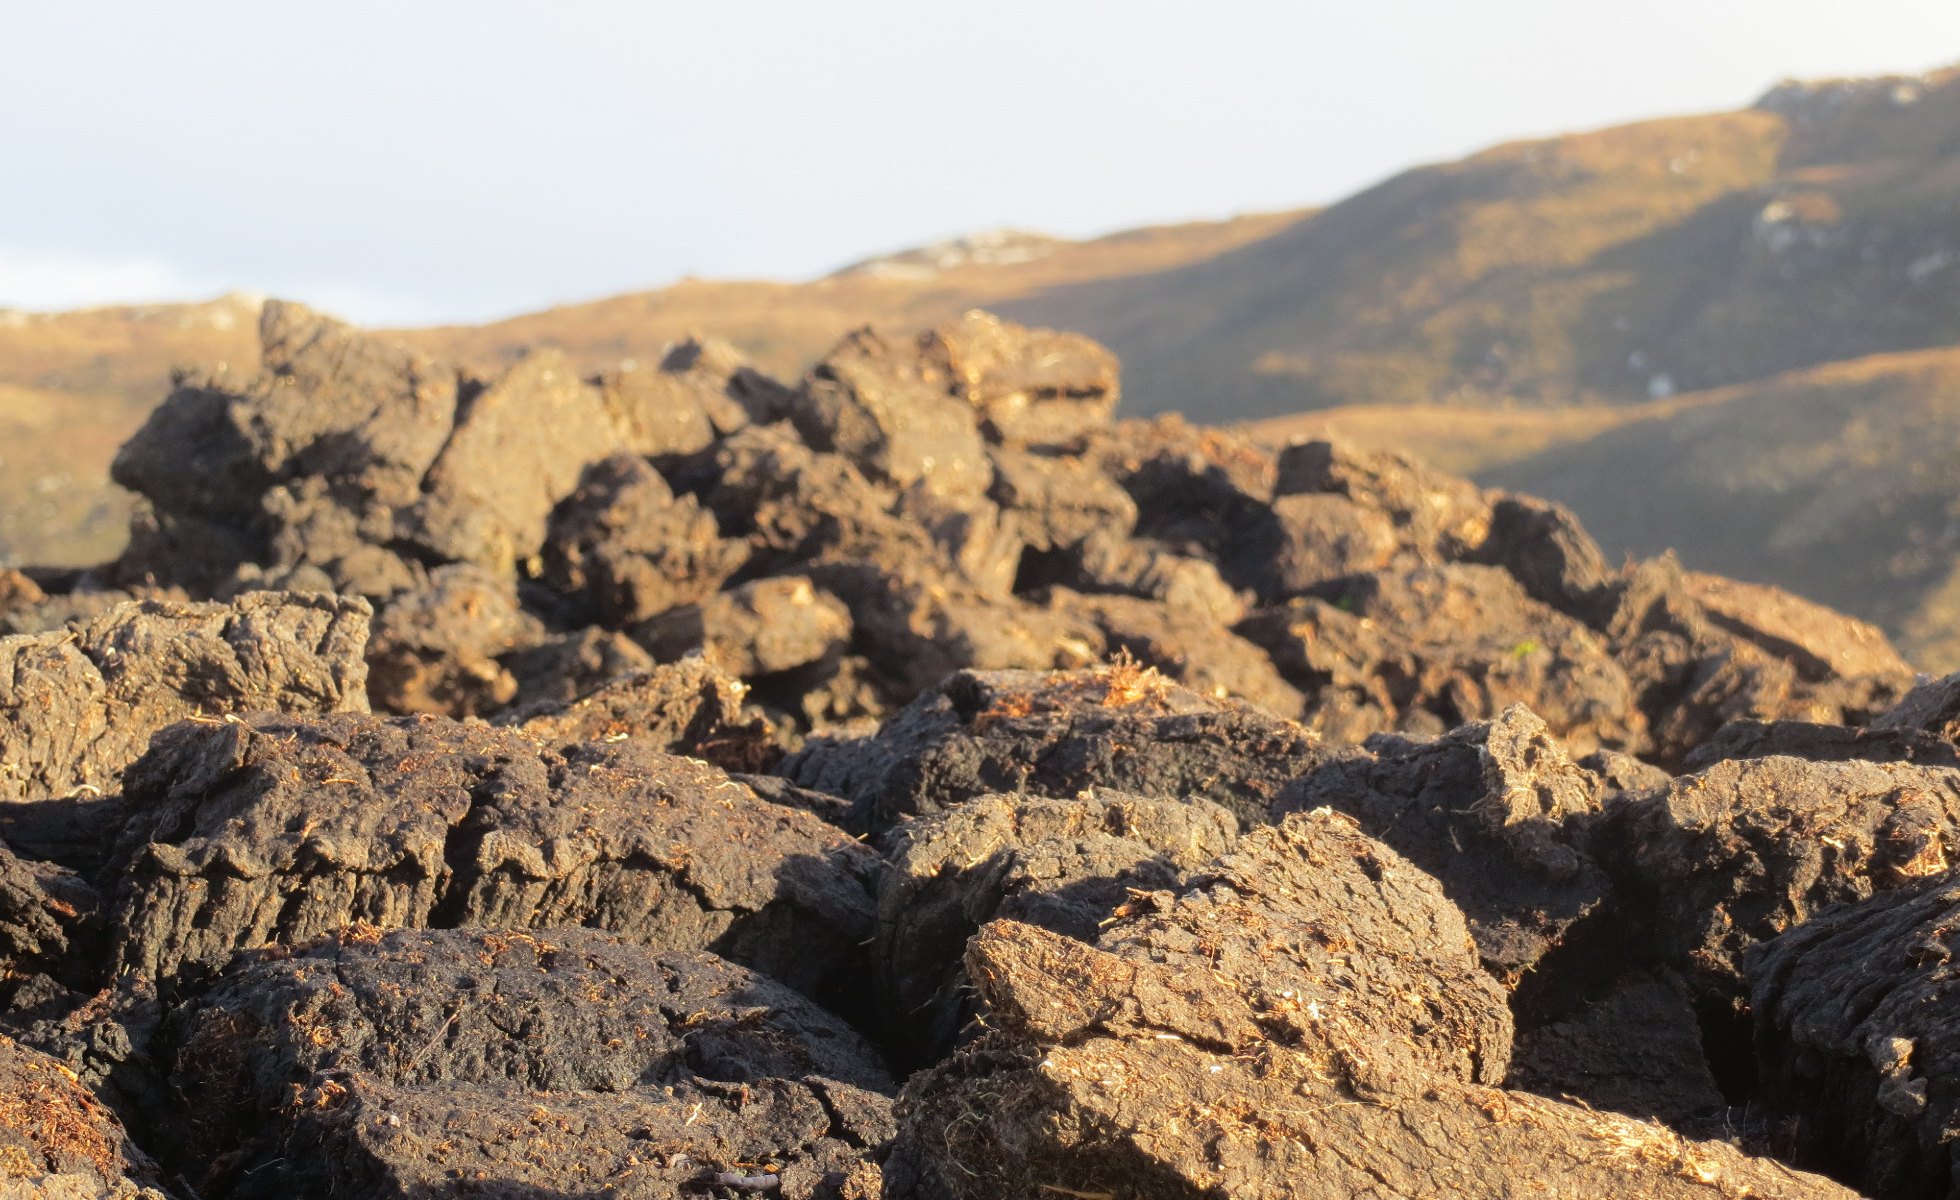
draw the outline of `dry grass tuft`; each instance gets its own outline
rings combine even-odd
[[[0,1089],[0,1128],[22,1137],[32,1153],[13,1147],[14,1152],[0,1158],[0,1178],[31,1178],[39,1174],[68,1173],[85,1164],[106,1182],[121,1177],[123,1156],[119,1129],[112,1115],[82,1087],[73,1072],[55,1061],[37,1056],[19,1060],[11,1071],[8,1085]],[[14,1042],[0,1036],[0,1051],[12,1049]]]

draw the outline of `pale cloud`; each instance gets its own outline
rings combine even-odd
[[[277,295],[298,300],[343,319],[372,326],[405,326],[435,322],[445,315],[439,308],[416,298],[336,280],[287,280],[268,286],[257,282],[206,277],[154,258],[94,258],[26,250],[0,244],[0,309],[49,312],[115,305],[205,301],[230,292]]]
[[[207,298],[220,291],[159,259],[96,259],[25,250],[0,244],[0,307],[37,311],[54,311],[89,306]]]

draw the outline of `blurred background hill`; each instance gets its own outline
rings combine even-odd
[[[400,336],[456,360],[488,364],[552,344],[593,369],[626,358],[650,359],[694,331],[728,339],[777,375],[795,376],[849,328],[868,323],[911,330],[981,306],[1022,322],[1083,331],[1109,344],[1124,361],[1124,412],[1245,423],[1271,439],[1331,435],[1404,448],[1492,485],[1534,492],[1568,503],[1612,553],[1676,548],[1689,565],[1785,586],[1882,624],[1923,667],[1960,666],[1960,256],[1960,70],[1776,86],[1750,108],[1502,145],[1457,161],[1413,168],[1332,205],[1071,240],[1018,231],[983,232],[863,261],[803,284],[701,280],[479,324],[398,330]],[[207,303],[113,307],[52,314],[0,311],[0,547],[7,561],[88,563],[116,551],[129,503],[106,482],[108,457],[165,392],[173,365],[253,364],[257,297],[233,294]]]

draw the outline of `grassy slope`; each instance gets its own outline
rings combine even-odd
[[[51,315],[0,314],[0,559],[81,566],[114,555],[124,541],[132,498],[108,484],[107,469],[115,450],[167,391],[170,371],[175,366],[211,367],[220,363],[257,364],[256,300],[230,296],[209,303],[106,308]]]
[[[1222,255],[1298,222],[1308,213],[1292,212],[1142,229],[1084,242],[1056,242],[1048,255],[1023,263],[959,265],[924,278],[897,278],[851,270],[807,283],[687,281],[665,289],[557,308],[486,325],[402,331],[402,336],[454,360],[487,364],[508,360],[532,345],[554,345],[591,366],[626,358],[658,358],[664,347],[693,333],[706,333],[733,342],[765,369],[785,378],[795,378],[849,330],[868,323],[904,330],[927,327],[976,307],[993,307],[1042,290],[1093,280],[1119,281]]]
[[[1960,75],[1947,75],[1902,105],[1891,83],[1788,89],[1749,111],[1667,119],[1493,148],[1460,161],[1409,170],[1326,210],[1143,231],[1071,246],[1030,264],[955,268],[925,282],[845,274],[803,285],[702,282],[558,309],[476,329],[417,331],[410,336],[462,359],[493,360],[548,341],[588,359],[648,356],[688,330],[713,330],[783,374],[795,374],[843,329],[868,320],[904,327],[926,325],[978,304],[1030,323],[1081,330],[1108,343],[1125,362],[1129,412],[1182,411],[1198,420],[1239,421],[1338,405],[1620,405],[1644,401],[1663,376],[1677,392],[1705,390],[1831,361],[1960,342],[1960,241],[1950,217],[1960,200]]]
[[[1928,669],[1960,669],[1960,457],[1960,346],[1877,356],[1819,367],[1652,406],[1593,436],[1573,439],[1479,472],[1485,482],[1558,499],[1572,506],[1608,550],[1647,554],[1674,547],[1690,565],[1777,584],[1875,621],[1897,637],[1908,656]]]
[[[1274,445],[1320,438],[1334,438],[1372,449],[1400,450],[1456,474],[1479,476],[1559,446],[1582,441],[1634,420],[1662,418],[1694,402],[1693,396],[1615,408],[1599,406],[1534,409],[1486,409],[1441,405],[1356,405],[1317,410],[1245,423],[1241,427],[1249,436]]]
[[[1029,323],[1081,330],[1108,343],[1125,362],[1130,412],[1182,411],[1198,420],[1239,421],[1338,405],[1616,405],[1642,402],[1662,376],[1680,393],[1717,387],[1841,359],[1960,342],[1960,242],[1950,217],[1960,199],[1960,74],[1950,74],[1901,105],[1891,82],[1790,89],[1747,111],[1662,120],[1496,147],[1460,161],[1412,169],[1325,210],[1151,230],[1071,245],[1031,264],[955,268],[925,282],[845,274],[803,285],[701,282],[553,310],[479,328],[417,331],[410,336],[462,359],[502,359],[530,344],[557,343],[588,359],[649,356],[667,341],[698,328],[729,338],[779,373],[795,374],[843,329],[865,321],[922,326],[980,304]]]
[[[1734,113],[1664,120],[1496,148],[1461,161],[1411,170],[1240,251],[1113,287],[1090,281],[1005,305],[1007,315],[1079,328],[1110,343],[1129,366],[1139,409],[1178,408],[1200,419],[1241,420],[1338,405],[1635,403],[1661,375],[1678,391],[1703,390],[1831,361],[1960,342],[1960,243],[1951,220],[1960,196],[1960,75],[1949,74],[1902,104],[1890,83],[1790,91],[1772,105]]]
[[[140,411],[115,420],[101,419],[114,400],[0,382],[0,545],[21,547],[24,560],[55,561],[66,555],[74,563],[96,562],[117,553],[124,539],[133,499],[110,484],[106,469],[117,447],[141,417]]]
[[[1147,384],[1132,388],[1146,407],[1185,407],[1195,418],[1244,419],[1336,404],[1409,404],[1509,399],[1550,403],[1574,398],[1581,374],[1598,373],[1617,395],[1646,388],[1646,373],[1624,380],[1596,369],[1598,357],[1614,359],[1624,375],[1627,350],[1594,348],[1598,330],[1626,318],[1625,340],[1638,340],[1657,295],[1693,288],[1679,277],[1696,265],[1656,260],[1642,273],[1614,264],[1611,257],[1689,223],[1695,215],[1771,178],[1785,131],[1779,116],[1749,112],[1648,123],[1551,141],[1501,146],[1458,163],[1413,169],[1252,247],[1118,288],[1086,283],[1005,307],[1009,314],[1044,323],[1064,320],[1109,342]]]

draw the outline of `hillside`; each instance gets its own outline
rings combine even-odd
[[[921,248],[803,284],[693,282],[473,327],[409,332],[431,350],[475,361],[503,361],[527,345],[558,344],[584,360],[647,356],[688,329],[713,328],[777,373],[796,374],[844,328],[868,321],[911,327],[978,305],[1030,324],[1081,330],[1109,344],[1125,362],[1128,411],[1181,411],[1203,420],[1243,420],[1340,405],[1617,405],[1747,381],[1824,362],[1960,342],[1960,242],[1950,218],[1960,194],[1960,72],[1928,77],[1781,85],[1745,111],[1666,119],[1496,147],[1463,160],[1410,169],[1324,210],[1146,230],[1078,244],[1022,235]]]
[[[1497,409],[1442,405],[1354,405],[1308,411],[1244,423],[1239,427],[1260,442],[1275,445],[1318,439],[1343,440],[1369,449],[1402,452],[1454,473],[1479,476],[1550,449],[1590,438],[1635,420],[1660,419],[1696,401],[1690,395],[1635,405]]]
[[[1838,359],[1960,342],[1960,241],[1950,219],[1960,196],[1960,75],[1778,87],[1745,112],[1671,119],[1495,148],[1462,161],[1410,170],[1241,250],[1114,287],[1083,283],[1003,307],[1016,320],[1070,325],[1108,342],[1130,366],[1132,403],[1141,411],[1197,407],[1207,419],[1242,419],[1343,404],[1625,403],[1730,384]]]
[[[1944,670],[1960,664],[1960,465],[1960,348],[1949,347],[1832,364],[1657,406],[1611,428],[1481,472],[1483,482],[1544,495],[1571,505],[1609,551],[1645,554],[1676,547],[1688,565],[1787,587],[1825,603],[1844,607],[1886,628],[1921,667]]]
[[[668,288],[547,310],[485,325],[397,331],[437,355],[486,366],[507,362],[531,346],[555,345],[587,365],[605,365],[623,358],[657,359],[669,344],[704,330],[735,344],[767,371],[794,379],[850,329],[869,323],[907,330],[942,322],[974,307],[998,308],[1055,289],[1102,281],[1120,288],[1126,280],[1157,275],[1189,263],[1207,261],[1264,240],[1312,214],[1302,211],[1139,229],[1081,242],[1012,233],[982,234],[860,262],[813,282],[800,283],[688,280]]]
[[[257,364],[258,298],[234,294],[207,303],[112,307],[56,314],[34,314],[0,310],[0,559],[82,565],[116,554],[124,540],[132,499],[108,484],[108,464],[115,450],[167,391],[172,367],[196,364]]]
[[[396,336],[487,373],[533,346],[557,345],[585,368],[659,356],[667,344],[697,330],[728,338],[769,372],[792,379],[848,329],[867,323],[917,329],[981,305],[1022,321],[1091,333],[1122,357],[1125,413],[1179,411],[1203,421],[1260,419],[1264,438],[1330,434],[1404,449],[1482,480],[1548,494],[1575,507],[1614,553],[1676,547],[1691,565],[1786,585],[1879,622],[1930,666],[1960,662],[1945,610],[1960,610],[1959,538],[1947,532],[1960,379],[1953,366],[1960,338],[1960,71],[1926,77],[1781,85],[1743,112],[1674,118],[1494,148],[1461,161],[1411,169],[1330,208],[1144,229],[1078,243],[1015,231],[972,236],[867,260],[806,284],[699,280],[480,325],[397,331]],[[0,318],[0,559],[76,564],[99,561],[120,546],[130,501],[105,483],[108,456],[163,394],[173,363],[252,362],[252,299]]]

